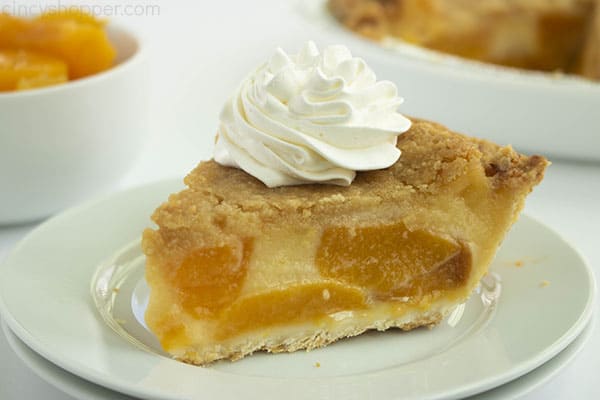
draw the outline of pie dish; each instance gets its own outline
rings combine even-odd
[[[523,156],[509,148],[454,133],[435,123],[415,119],[410,130],[399,137],[397,145],[403,156],[389,168],[358,173],[353,184],[347,187],[314,184],[269,188],[246,172],[209,161],[203,162],[184,179],[188,188],[170,197],[152,216],[159,228],[144,231],[142,245],[146,258],[146,277],[151,293],[145,321],[167,351],[179,360],[200,365],[224,358],[238,359],[259,350],[278,352],[320,347],[342,338],[357,335],[369,329],[385,330],[394,326],[405,330],[437,324],[454,306],[466,300],[484,274],[504,236],[522,209],[526,195],[541,181],[548,161],[540,156]]]
[[[371,39],[380,40],[388,36],[431,49],[471,59],[505,66],[542,71],[560,71],[577,74],[596,80],[600,73],[600,66],[593,55],[600,42],[600,32],[593,27],[600,13],[600,3],[596,0],[519,0],[497,1],[459,0],[450,2],[441,0],[328,0],[328,7],[332,14],[347,27]]]

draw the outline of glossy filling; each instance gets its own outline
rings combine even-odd
[[[217,335],[217,339],[225,339],[247,331],[271,327],[276,325],[300,323],[308,321],[314,324],[321,322],[325,323],[328,315],[338,312],[366,308],[366,301],[364,293],[356,288],[348,288],[336,283],[316,283],[293,286],[282,290],[276,290],[242,299],[237,302],[222,315]]]
[[[491,22],[495,29],[488,31],[479,27],[481,31],[474,29],[461,35],[440,35],[430,41],[416,39],[412,42],[439,51],[471,59],[512,67],[547,71],[560,70],[569,70],[572,66],[584,40],[584,20],[579,16],[556,14],[545,14],[536,19],[526,16],[506,17],[500,20]]]
[[[195,249],[188,255],[170,277],[171,283],[175,290],[179,302],[185,311],[198,318],[208,317],[213,318],[223,309],[231,304],[239,295],[246,277],[249,259],[252,252],[252,241],[246,240],[236,247],[232,246],[211,247]]]
[[[336,227],[326,229],[321,240],[317,253],[316,264],[323,276],[369,289],[371,295],[380,300],[388,300],[400,297],[425,295],[434,290],[444,290],[460,287],[466,282],[471,266],[470,253],[466,247],[457,242],[443,238],[422,230],[409,231],[403,223],[356,228]]]
[[[184,311],[195,319],[215,322],[214,340],[226,340],[246,332],[286,325],[308,323],[326,328],[332,314],[343,311],[365,309],[379,302],[397,301],[418,305],[430,300],[432,295],[461,287],[466,283],[471,267],[471,255],[468,247],[459,242],[441,237],[423,230],[411,231],[402,223],[355,228],[333,227],[325,229],[315,247],[314,259],[307,255],[307,263],[317,270],[322,280],[296,283],[288,286],[281,285],[256,293],[241,294],[250,266],[275,262],[265,255],[253,254],[253,240],[240,241],[239,246],[225,245],[220,247],[198,248],[190,252],[176,269],[167,272],[173,296]],[[186,342],[185,328],[181,325],[170,326],[168,315],[161,323],[161,342],[166,349],[179,346]]]

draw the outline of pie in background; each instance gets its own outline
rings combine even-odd
[[[387,36],[397,37],[409,43],[470,59],[506,66],[541,71],[559,71],[578,74],[593,79],[600,78],[600,64],[598,57],[600,42],[600,31],[598,27],[600,0],[375,0],[328,0],[328,7],[331,13],[347,27],[371,39],[380,40]]]
[[[575,66],[575,72],[590,79],[600,80],[600,0],[596,0],[596,5],[594,11],[591,15],[591,20],[588,32],[589,32],[585,41],[583,49]]]

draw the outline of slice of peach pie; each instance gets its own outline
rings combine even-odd
[[[484,275],[500,243],[524,205],[525,197],[542,178],[548,162],[543,157],[519,155],[512,149],[451,132],[439,124],[418,120],[392,144],[402,155],[388,168],[357,172],[351,185],[309,183],[270,187],[243,170],[212,161],[203,162],[184,179],[188,188],[171,196],[152,216],[158,227],[144,231],[142,247],[147,257],[146,277],[152,293],[145,319],[165,350],[181,361],[202,365],[223,358],[235,360],[259,350],[286,352],[315,348],[373,329],[382,331],[395,326],[404,330],[435,325],[457,305],[465,301]],[[234,128],[224,111],[219,141]],[[250,115],[251,101],[236,99],[230,107],[246,104],[246,115]]]

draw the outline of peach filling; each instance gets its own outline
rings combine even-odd
[[[447,36],[441,36],[430,43],[423,44],[432,49],[476,60],[512,67],[546,71],[562,70],[566,71],[571,67],[584,40],[585,30],[580,28],[586,24],[583,16],[546,13],[540,16],[537,23],[526,17],[507,17],[501,22],[496,23],[497,31],[495,35],[478,32],[466,35],[453,37],[449,41]]]
[[[213,320],[217,324],[216,339],[225,340],[245,332],[282,325],[308,322],[326,327],[330,315],[338,312],[365,309],[372,300],[389,301],[408,296],[414,305],[436,292],[462,287],[466,281],[471,267],[471,253],[466,245],[423,230],[410,231],[402,222],[388,225],[355,228],[333,227],[325,229],[317,248],[315,264],[324,281],[294,285],[245,296],[240,296],[246,277],[249,263],[253,250],[253,240],[242,240],[237,246],[232,244],[216,247],[199,248],[191,251],[178,267],[168,274],[177,302],[189,314],[196,318]],[[185,333],[180,326],[171,326],[164,321],[162,341],[165,348],[184,339]]]
[[[319,283],[298,285],[281,290],[276,290],[240,299],[224,312],[219,323],[221,328],[217,330],[218,339],[226,339],[247,331],[283,324],[301,323],[308,321],[315,323],[327,320],[327,316],[337,312],[366,308],[365,297],[360,289],[346,287],[338,283],[328,282],[326,283]]]
[[[214,247],[199,248],[192,251],[183,261],[170,277],[170,281],[173,286],[180,305],[189,313],[197,317],[213,317],[220,311],[231,304],[239,295],[246,277],[248,262],[253,249],[252,240],[245,240],[237,246],[229,245]]]
[[[385,300],[408,296],[424,296],[436,290],[447,290],[462,286],[467,279],[471,266],[471,257],[469,249],[464,245],[423,230],[410,231],[402,222],[388,225],[363,227],[359,228],[333,227],[325,230],[317,250],[316,264],[322,276],[344,282],[351,285],[368,288],[374,298]]]
[[[161,327],[163,332],[160,336],[160,343],[163,349],[169,351],[188,344],[190,339],[187,333],[184,325],[180,323],[176,323],[168,321],[164,321]]]

